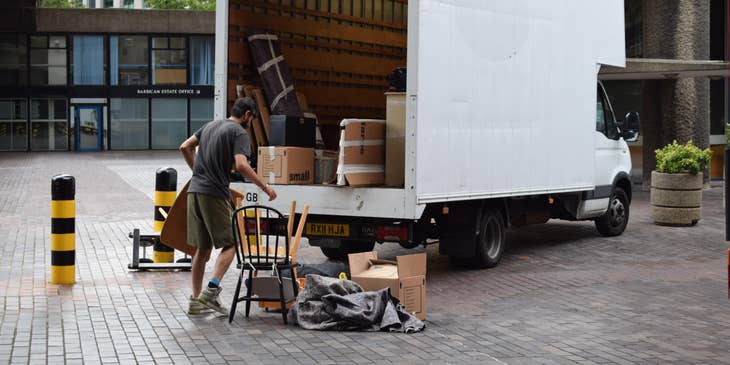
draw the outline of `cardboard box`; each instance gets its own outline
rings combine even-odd
[[[386,288],[390,288],[391,295],[399,299],[408,312],[414,313],[418,319],[424,320],[426,316],[426,285],[425,281],[426,271],[426,253],[398,256],[396,262],[377,259],[377,252],[373,251],[348,255],[351,275],[351,280],[359,284],[367,291],[374,291]]]
[[[406,95],[402,92],[393,92],[391,93],[386,93],[386,116],[385,181],[385,185],[391,187],[403,187],[405,182],[405,159]]]
[[[385,120],[378,120],[346,119],[341,122],[341,132],[338,171],[338,185],[349,185],[353,187],[384,185],[385,181]]]
[[[312,184],[314,180],[314,148],[286,147],[272,147],[259,147],[258,152],[258,158],[257,173],[263,180],[270,184],[296,185],[297,184]]]

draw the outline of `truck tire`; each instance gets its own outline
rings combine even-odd
[[[354,253],[367,252],[374,250],[375,241],[365,241],[345,240],[341,240],[341,246],[336,248],[330,247],[320,247],[323,254],[331,260],[342,261],[347,261],[347,255]]]
[[[489,207],[484,209],[479,226],[479,233],[476,239],[476,249],[475,256],[472,261],[472,266],[481,269],[491,268],[497,266],[502,257],[506,244],[506,227],[504,218],[501,212],[495,208]]]
[[[621,235],[624,231],[628,223],[629,217],[629,204],[626,192],[621,187],[615,187],[610,197],[608,210],[601,216],[595,220],[595,225],[599,233],[605,237],[611,237]]]

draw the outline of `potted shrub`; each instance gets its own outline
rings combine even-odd
[[[703,171],[709,164],[712,154],[710,149],[701,150],[690,141],[686,145],[681,145],[675,142],[655,151],[656,155],[657,169],[651,173],[651,189],[650,194],[651,212],[654,222],[661,225],[673,225],[684,226],[695,225],[701,218],[701,210],[703,179]]]

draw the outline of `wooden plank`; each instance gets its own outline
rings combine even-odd
[[[266,3],[259,0],[232,0],[230,4],[236,4],[260,7],[272,10],[276,10],[288,12],[295,14],[323,18],[340,21],[344,21],[363,25],[379,27],[405,31],[407,28],[407,24],[401,23],[377,21],[360,16],[359,10],[354,16],[350,8],[349,0],[343,2],[343,10],[342,14],[331,12],[308,9],[302,6],[281,5]],[[355,6],[359,9],[361,0],[355,0]],[[316,0],[309,0],[310,3]]]
[[[250,127],[253,132],[251,135],[255,137],[257,146],[268,146],[268,139],[260,122],[259,118],[255,118],[250,125]],[[244,96],[247,96],[253,98],[253,91],[255,87],[249,84],[241,84],[242,88],[244,92]]]
[[[352,55],[342,54],[325,53],[312,50],[295,48],[289,48],[281,50],[290,68],[300,68],[363,75],[367,75],[381,77],[387,76],[393,69],[403,66],[402,61],[390,59]]]
[[[248,46],[247,42],[230,41],[229,39],[228,46],[228,62],[231,63],[247,64],[250,63],[250,58]]]
[[[385,90],[387,87],[387,81],[385,77],[362,78],[350,77],[344,74],[336,75],[329,73],[320,73],[314,74],[311,70],[290,68],[295,85],[302,83],[335,83],[344,86],[348,86],[360,88],[364,86],[368,86],[373,88],[377,88]]]
[[[306,97],[305,94],[299,91],[296,91],[296,96],[300,106],[300,109],[304,112],[313,112],[310,108]]]
[[[317,105],[346,106],[372,108],[385,108],[385,99],[384,90],[378,90],[362,89],[339,87],[332,86],[324,88],[316,85],[303,85],[299,84],[297,89],[307,95],[309,103],[313,108]]]
[[[252,91],[253,98],[257,105],[258,111],[259,109],[260,118],[267,141],[268,141],[270,128],[270,112],[268,106],[268,104],[265,99],[262,89],[258,88],[254,88]]]
[[[393,47],[405,48],[407,44],[406,34],[351,26],[306,19],[301,19],[272,15],[260,16],[262,15],[239,9],[230,9],[230,22],[236,24],[245,25],[246,27],[300,34],[344,40],[355,41],[363,43],[376,44]]]
[[[333,41],[321,40],[315,40],[289,37],[285,35],[278,34],[279,32],[272,28],[271,32],[276,33],[283,48],[290,46],[302,46],[310,48],[321,48],[320,52],[340,53],[337,51],[355,52],[367,54],[375,56],[385,56],[389,58],[401,59],[405,61],[407,52],[405,48],[393,47],[388,47],[376,44],[368,46],[363,46]],[[247,37],[248,33],[244,30],[239,31],[235,31],[235,34],[241,37]],[[245,50],[245,63],[249,62],[248,50]],[[229,63],[240,63],[242,62],[234,62],[232,57],[229,54]],[[239,42],[229,42],[229,48],[233,45],[239,45]]]
[[[257,106],[259,109],[260,116],[254,119],[252,123],[252,127],[256,136],[257,142],[259,146],[268,146],[268,131],[264,128],[263,123],[261,119],[265,111],[268,118],[268,108],[264,102],[263,108],[257,101]],[[252,85],[243,85],[245,96],[249,97],[256,101],[256,97],[255,96],[256,92],[256,88]]]

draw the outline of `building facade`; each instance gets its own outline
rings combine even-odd
[[[25,31],[7,31],[0,33],[0,151],[82,151],[156,149],[175,149],[188,136],[213,117],[214,12],[100,9],[34,9],[35,25]]]
[[[728,0],[625,0],[626,18],[627,68],[611,73],[604,83],[614,102],[616,113],[619,118],[629,111],[641,111],[642,121],[641,140],[631,146],[633,163],[637,174],[635,180],[648,185],[651,171],[655,166],[654,150],[676,140],[682,143],[691,140],[701,148],[713,148],[713,161],[707,175],[717,179],[723,178],[723,152],[726,143],[725,128],[727,121],[728,100],[727,93],[727,34]]]

